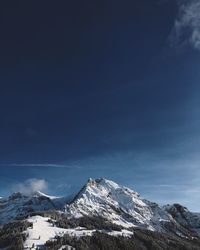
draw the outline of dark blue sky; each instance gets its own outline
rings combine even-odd
[[[47,180],[49,188],[48,192],[65,194],[78,189],[89,177],[107,177],[129,186],[142,193],[145,197],[161,202],[182,202],[194,210],[198,210],[200,186],[197,181],[200,175],[198,151],[200,144],[199,121],[200,39],[199,6],[197,1],[189,1],[185,6],[183,1],[140,0],[136,1],[81,1],[43,1],[39,3],[32,1],[25,1],[0,4],[0,150],[0,195],[6,195],[18,185],[31,178]],[[195,13],[187,24],[187,13]]]

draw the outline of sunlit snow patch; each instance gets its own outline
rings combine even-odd
[[[93,233],[97,231],[97,230],[89,230],[80,227],[72,229],[66,229],[57,227],[48,222],[49,218],[47,217],[38,216],[34,216],[28,219],[28,221],[32,223],[33,223],[33,227],[27,229],[26,233],[28,236],[24,244],[24,249],[31,249],[29,248],[35,249],[35,248],[43,246],[48,240],[54,240],[56,236],[60,236],[61,237],[66,234],[70,236],[80,238],[78,237],[88,236],[92,236]],[[107,233],[110,235],[116,236],[131,237],[134,233],[127,230],[123,230],[121,231],[112,231]],[[103,233],[107,232],[103,230],[98,230],[99,232],[105,232]]]

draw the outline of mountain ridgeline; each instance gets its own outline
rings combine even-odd
[[[119,185],[112,181],[101,178],[96,180],[90,179],[73,199],[54,197],[48,196],[40,192],[35,192],[28,196],[20,193],[15,193],[5,199],[0,199],[0,248],[21,249],[16,243],[14,247],[9,245],[8,235],[11,235],[15,224],[24,223],[29,226],[25,229],[21,230],[18,235],[18,241],[21,245],[25,244],[27,248],[31,243],[33,248],[50,249],[59,249],[64,246],[62,249],[200,249],[200,215],[191,212],[186,208],[178,204],[167,205],[161,206],[154,202],[149,201],[140,197],[138,193],[126,187]],[[35,242],[33,237],[38,234],[39,240]],[[5,235],[5,228],[10,228],[9,233]],[[56,239],[52,248],[52,238]],[[46,226],[46,232],[39,232],[43,230]],[[123,242],[124,246],[120,246],[119,242]],[[23,235],[20,242],[19,235]],[[97,241],[100,245],[95,245]],[[12,224],[12,228],[8,227]]]

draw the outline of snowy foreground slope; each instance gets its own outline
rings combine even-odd
[[[66,234],[72,237],[77,237],[90,236],[95,232],[98,230],[88,230],[82,227],[79,227],[71,229],[66,229],[57,227],[52,224],[52,223],[48,222],[49,218],[47,217],[38,216],[34,216],[30,218],[27,220],[33,224],[33,226],[29,228],[28,228],[26,232],[28,236],[24,244],[24,249],[29,249],[34,245],[35,247],[39,247],[44,245],[48,240],[52,240],[57,236],[61,237]],[[116,231],[112,231],[107,233],[114,236],[120,236],[129,237],[134,234],[133,233],[133,232],[126,230]]]
[[[0,229],[0,250],[5,241],[2,241],[1,236],[4,237],[5,230],[8,230],[7,236],[10,234],[10,229],[15,228],[12,222],[17,220],[22,223],[30,223],[24,227],[17,225],[21,230],[20,233],[25,236],[24,248],[29,249],[44,246],[47,241],[51,241],[66,236],[80,238],[88,236],[92,237],[97,232],[104,233],[111,236],[129,238],[134,236],[135,230],[139,229],[144,231],[149,230],[153,232],[188,239],[198,239],[200,235],[200,216],[187,210],[188,209],[178,204],[162,206],[150,201],[141,198],[138,193],[126,187],[119,185],[112,181],[100,178],[95,180],[90,179],[74,198],[70,200],[67,198],[60,198],[48,196],[38,191],[28,196],[19,193],[15,193],[8,198],[0,200],[0,223],[4,232],[1,233],[1,226]],[[94,218],[92,222],[87,218]],[[70,247],[66,244],[66,249]],[[100,222],[97,218],[101,218]]]

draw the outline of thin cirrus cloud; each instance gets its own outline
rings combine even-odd
[[[178,0],[178,15],[175,21],[174,27],[171,34],[170,39],[171,45],[174,46],[179,46],[188,45],[188,44],[194,48],[200,50],[200,1],[198,0]]]
[[[67,169],[74,168],[79,168],[79,166],[73,166],[61,164],[57,164],[43,163],[39,164],[41,163],[35,163],[37,164],[31,163],[23,163],[21,164],[17,163],[14,163],[10,164],[1,164],[0,166],[4,166],[7,165],[5,166],[16,167],[39,167],[54,168],[69,168]]]
[[[73,162],[69,165],[70,164],[63,164],[55,163],[57,164],[47,163],[20,163],[0,164],[0,167],[6,167],[4,166],[11,167],[20,167],[41,168],[56,168],[71,169],[75,169],[79,170],[80,169],[84,169],[85,167],[85,165],[82,165],[81,162]],[[94,167],[92,166],[87,166],[87,169],[94,169]]]

